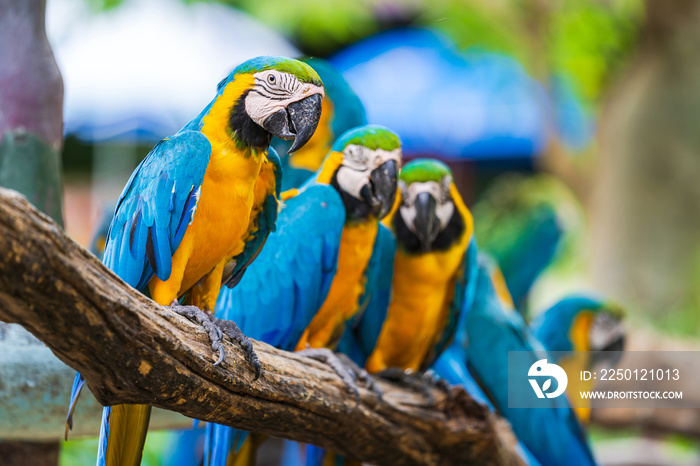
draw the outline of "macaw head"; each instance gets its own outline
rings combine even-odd
[[[251,59],[241,64],[225,79],[219,84],[218,91],[219,97],[229,93],[236,98],[227,114],[228,130],[249,147],[268,148],[272,135],[287,140],[294,140],[288,152],[294,152],[303,146],[313,135],[320,119],[324,92],[323,84],[317,73],[308,65],[300,61],[284,57],[264,56]]]
[[[381,219],[389,213],[396,199],[397,177],[402,157],[400,140],[398,136],[386,128],[374,125],[367,125],[347,131],[335,141],[331,151],[326,158],[320,170],[317,178],[319,182],[331,184],[340,194],[346,209],[346,216],[348,220],[356,221],[370,218]]]
[[[533,322],[537,335],[550,351],[578,351],[617,352],[624,350],[625,333],[622,321],[624,315],[622,309],[618,305],[595,297],[580,295],[566,297],[538,316]],[[597,359],[606,359],[602,355]]]
[[[325,94],[322,104],[322,112],[317,129],[306,145],[295,153],[290,159],[290,165],[297,168],[301,168],[314,172],[319,168],[332,146],[337,137],[349,130],[367,124],[364,106],[360,100],[339,71],[326,61],[316,58],[302,58],[301,61],[311,66],[318,74],[323,82]],[[285,141],[272,141],[278,152],[286,152],[290,144]]]
[[[392,220],[392,226],[396,234],[398,243],[408,252],[427,252],[449,249],[462,235],[467,228],[471,235],[472,223],[471,215],[465,206],[454,184],[451,170],[443,163],[433,159],[416,159],[406,164],[401,172],[399,179],[399,186],[401,198],[399,207]]]

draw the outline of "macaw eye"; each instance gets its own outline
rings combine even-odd
[[[275,84],[276,82],[276,77],[274,75],[270,74],[267,79],[270,84]]]

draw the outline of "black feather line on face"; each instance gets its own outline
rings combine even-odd
[[[229,129],[240,142],[259,151],[267,149],[270,144],[272,138],[271,134],[252,120],[245,110],[245,100],[250,89],[240,96],[232,108],[229,115]]]
[[[441,231],[431,245],[430,251],[447,251],[461,238],[465,230],[465,222],[459,211],[455,206],[453,213],[445,229]],[[408,253],[413,254],[417,254],[424,253],[422,246],[419,239],[407,226],[399,210],[393,216],[393,226],[399,246]]]
[[[346,220],[353,221],[359,221],[367,219],[370,217],[372,211],[370,205],[365,201],[353,197],[341,188],[337,180],[337,176],[338,170],[332,175],[331,184],[340,195],[346,210]]]

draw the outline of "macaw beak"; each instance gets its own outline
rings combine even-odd
[[[616,366],[621,357],[621,353],[624,349],[625,343],[625,335],[620,335],[619,337],[612,341],[600,350],[593,353],[592,364],[593,365],[600,363],[604,363],[612,367]]]
[[[287,108],[278,111],[270,116],[264,121],[263,126],[270,133],[282,139],[288,140],[293,139],[293,143],[287,153],[292,153],[304,146],[313,135],[320,120],[322,105],[322,94],[314,94],[296,102],[289,104]]]
[[[370,181],[371,189],[368,197],[373,211],[380,219],[386,216],[393,206],[396,197],[397,185],[398,163],[394,160],[389,160],[373,170],[370,174]]]
[[[415,202],[416,215],[413,224],[414,228],[414,232],[418,238],[423,248],[423,251],[428,252],[432,243],[438,235],[440,230],[440,223],[436,212],[437,202],[431,194],[426,192],[422,192],[417,195]]]

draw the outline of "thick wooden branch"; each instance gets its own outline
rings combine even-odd
[[[496,417],[457,388],[449,398],[436,389],[432,405],[420,394],[379,380],[385,398],[381,404],[373,393],[362,389],[359,405],[328,366],[254,341],[265,375],[256,381],[238,346],[226,343],[227,358],[217,367],[206,336],[200,328],[131,289],[90,254],[66,236],[56,224],[33,208],[23,197],[13,191],[0,189],[0,306],[0,320],[21,324],[50,348],[58,358],[84,375],[93,394],[102,404],[145,403],[196,418],[280,437],[316,444],[342,454],[376,464],[499,464],[521,464],[514,451],[514,439],[506,422]]]

